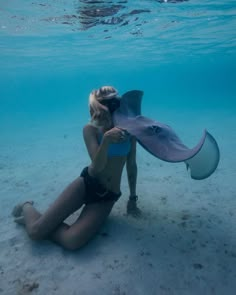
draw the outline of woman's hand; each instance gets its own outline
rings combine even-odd
[[[140,218],[142,214],[142,211],[137,207],[137,203],[136,200],[129,199],[127,205],[127,215],[131,215],[131,216],[136,218]]]
[[[115,127],[105,132],[104,136],[108,141],[109,139],[109,143],[119,143],[125,141],[127,139],[128,133],[126,130],[118,128],[119,127]]]

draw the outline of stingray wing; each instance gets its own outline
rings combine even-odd
[[[216,141],[212,135],[209,132],[205,131],[202,137],[196,146],[191,149],[184,145],[180,139],[171,127],[167,125],[140,115],[141,113],[141,103],[143,92],[135,90],[126,93],[122,96],[121,105],[119,109],[114,112],[113,117],[115,126],[126,129],[131,135],[135,136],[141,146],[153,155],[164,161],[173,162],[185,162],[191,173],[191,177],[194,179],[203,179],[209,176],[214,172],[218,165],[220,156],[219,149]]]

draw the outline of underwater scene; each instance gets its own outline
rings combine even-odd
[[[110,295],[198,295],[203,294],[234,295],[236,287],[236,64],[236,2],[231,0],[204,1],[194,0],[78,0],[0,1],[0,196],[1,206],[0,223],[0,294],[7,295],[39,294]],[[100,107],[108,112],[113,124],[99,135],[100,129],[91,122],[97,109],[93,108],[92,99],[100,101]],[[122,193],[113,205],[111,200],[105,201],[87,200],[91,196],[86,181],[96,197],[98,180],[103,183],[110,197]],[[119,100],[119,107],[112,112],[106,108],[107,102],[114,98]],[[113,155],[103,152],[102,147],[108,135]],[[122,140],[124,131],[128,134],[127,145],[122,147]],[[90,175],[94,166],[99,170],[95,178]],[[81,176],[81,171],[91,164],[92,169]],[[130,202],[134,205],[137,215],[129,211]],[[136,153],[137,174],[132,164]],[[87,223],[83,234],[83,216]],[[75,229],[72,239],[68,233]],[[37,236],[42,227],[42,238]],[[100,139],[95,143],[91,137]],[[131,149],[135,144],[136,152]]]

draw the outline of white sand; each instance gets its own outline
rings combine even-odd
[[[141,149],[138,150],[138,163],[139,171],[138,184],[139,204],[144,216],[140,219],[128,218],[125,213],[128,189],[125,173],[122,186],[123,196],[116,205],[109,219],[98,235],[84,248],[76,252],[69,252],[48,241],[34,242],[29,239],[22,227],[14,223],[11,214],[12,207],[17,203],[29,199],[34,200],[38,209],[44,211],[68,183],[79,174],[81,169],[89,162],[81,136],[80,125],[72,126],[56,124],[50,125],[46,128],[36,124],[22,130],[17,126],[15,132],[5,132],[1,139],[0,168],[1,185],[0,190],[1,205],[0,250],[0,294],[8,295],[19,294],[51,294],[113,295],[200,294],[215,294],[234,295],[236,288],[236,160],[236,136],[235,132],[236,120],[234,112],[227,111],[219,113],[201,113],[201,121],[196,114],[166,115],[166,123],[179,122],[175,129],[181,132],[181,137],[191,146],[198,142],[203,128],[207,127],[217,139],[221,150],[221,162],[215,174],[203,181],[193,181],[186,171],[184,164],[171,164],[159,161]],[[224,116],[219,125],[219,115]],[[188,124],[187,115],[192,123]]]

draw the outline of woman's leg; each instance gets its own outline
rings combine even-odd
[[[40,214],[33,206],[33,205],[27,202],[23,205],[22,210],[22,215],[26,230],[28,234],[31,238],[36,240],[48,238],[52,232],[55,231],[58,226],[62,224],[65,219],[71,214],[82,206],[84,202],[85,192],[85,187],[83,178],[79,177],[70,184],[55,201],[44,214]],[[66,227],[65,223],[62,227]]]
[[[112,200],[111,202],[95,203],[86,205],[83,209],[79,217],[75,223],[70,226],[63,224],[59,227],[57,229],[51,236],[51,240],[61,245],[66,249],[72,250],[76,250],[80,248],[87,243],[90,239],[94,237],[105,221],[110,213],[114,203]]]

